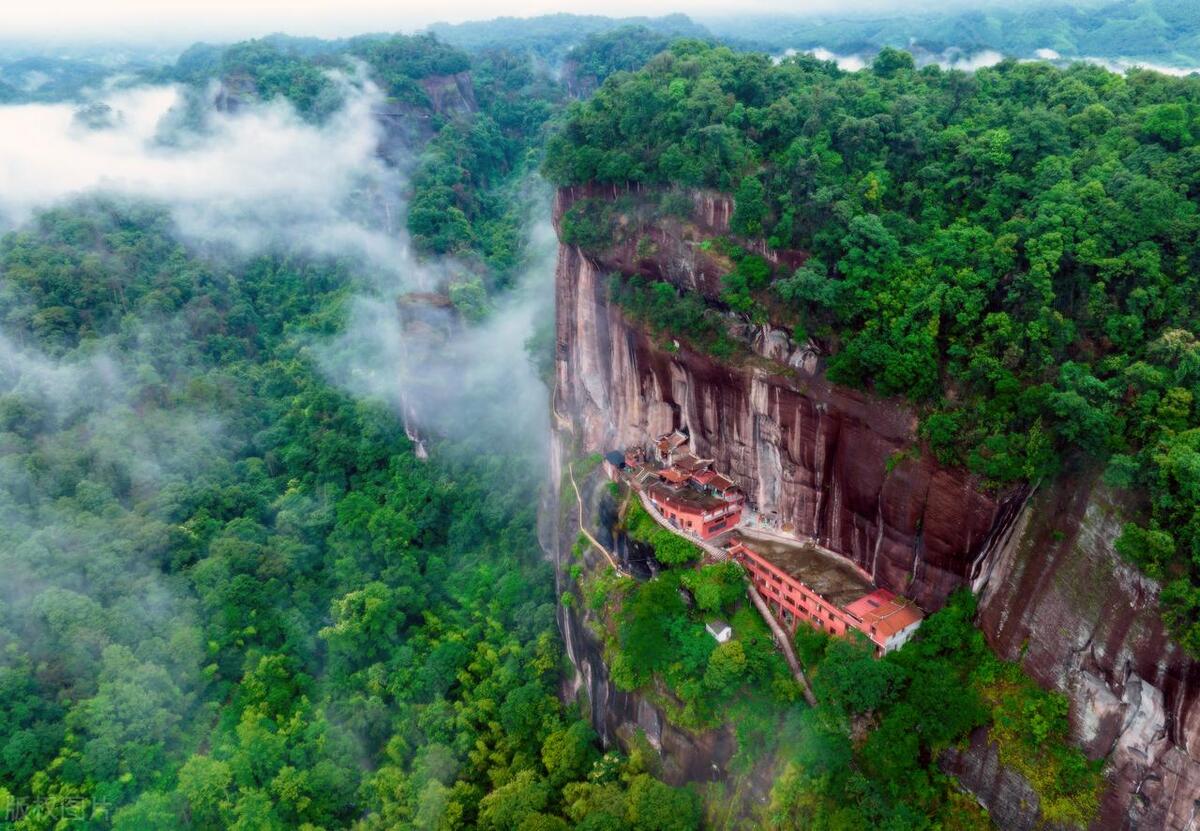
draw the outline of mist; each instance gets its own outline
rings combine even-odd
[[[70,205],[86,211],[89,199],[146,201],[167,209],[180,240],[214,265],[261,255],[334,259],[345,265],[357,292],[349,300],[342,334],[304,344],[330,381],[357,397],[387,404],[423,446],[466,449],[505,446],[536,462],[546,437],[546,389],[533,371],[524,346],[536,323],[550,315],[554,236],[546,224],[529,226],[532,256],[517,285],[477,324],[469,324],[453,308],[432,306],[417,316],[402,317],[396,299],[413,292],[433,292],[478,275],[454,260],[416,257],[404,233],[404,178],[379,155],[383,131],[374,115],[382,96],[369,81],[339,77],[343,106],[319,124],[304,120],[283,100],[245,107],[235,114],[206,108],[199,123],[188,123],[189,91],[173,85],[102,92],[94,101],[111,107],[101,127],[87,126],[72,105],[0,105],[0,230],[21,230],[45,210]],[[195,600],[183,581],[162,572],[176,491],[227,464],[246,437],[215,408],[186,401],[148,417],[139,406],[141,366],[132,344],[173,344],[181,333],[168,318],[141,332],[124,332],[54,356],[20,340],[0,324],[0,446],[59,445],[70,435],[79,457],[47,460],[52,476],[11,465],[0,448],[0,564],[5,574],[0,603],[24,622],[23,639],[70,657],[74,685],[95,683],[88,669],[115,644],[168,669],[185,698],[205,656],[193,621]],[[93,497],[89,480],[68,478],[80,468],[104,479],[106,490],[123,493],[126,505]],[[150,507],[154,522],[128,527],[132,504]],[[0,271],[0,291],[8,290],[6,275]],[[159,633],[176,632],[170,643]]]
[[[345,105],[320,126],[305,122],[283,101],[258,105],[236,115],[209,109],[199,130],[180,124],[190,103],[183,87],[142,87],[110,93],[93,102],[111,107],[106,126],[88,127],[78,116],[78,107],[66,104],[2,106],[0,117],[0,219],[10,228],[28,220],[37,209],[88,193],[106,193],[168,205],[183,237],[196,242],[222,244],[243,255],[270,249],[353,256],[383,270],[395,268],[404,255],[403,241],[394,232],[402,215],[397,200],[402,183],[376,154],[381,132],[371,114],[381,97],[372,84],[340,78]]]
[[[957,48],[950,48],[936,54],[918,52],[914,57],[918,66],[935,64],[944,69],[951,69],[971,72],[998,64],[1005,58],[1000,52],[988,49],[969,53]],[[869,66],[874,58],[875,52],[847,53],[840,54],[822,47],[817,47],[810,50],[786,50],[785,55],[796,54],[800,51],[806,51],[821,61],[833,61],[843,71],[854,72]]]
[[[499,298],[485,319],[474,325],[467,323],[455,309],[401,297],[400,286],[384,285],[354,298],[345,332],[332,343],[314,345],[318,360],[328,376],[359,396],[383,402],[402,414],[411,436],[420,442],[429,437],[449,438],[448,448],[474,453],[500,449],[539,464],[544,455],[548,428],[548,393],[544,382],[537,375],[526,346],[539,324],[553,319],[553,276],[557,237],[545,217],[549,212],[549,196],[543,192],[536,200],[540,221],[530,221],[527,228],[528,261],[513,289]],[[403,310],[398,314],[397,297]]]

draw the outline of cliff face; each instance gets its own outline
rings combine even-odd
[[[447,117],[463,116],[475,112],[477,108],[472,79],[469,72],[464,72],[448,75],[432,75],[421,79],[420,84],[428,99],[432,110],[437,115]]]
[[[927,608],[938,608],[952,591],[970,578],[973,565],[997,542],[1020,502],[1017,493],[1001,499],[982,492],[964,471],[942,467],[931,458],[913,453],[916,420],[904,407],[831,384],[822,377],[819,359],[783,332],[764,327],[753,340],[764,360],[731,367],[690,351],[665,352],[607,300],[607,273],[624,269],[625,250],[614,251],[613,261],[597,262],[572,245],[560,247],[557,286],[557,408],[579,423],[585,448],[608,449],[643,443],[678,426],[688,427],[696,453],[715,459],[745,489],[755,509],[853,559],[880,585],[908,594]],[[707,286],[715,280],[697,244],[679,238],[662,241],[656,261],[657,275]],[[700,235],[728,224],[728,207],[699,201]]]
[[[557,279],[556,410],[571,420],[582,449],[600,451],[644,442],[677,426],[688,426],[696,450],[733,474],[757,508],[856,561],[881,585],[906,593],[932,611],[957,587],[969,583],[980,597],[980,628],[999,655],[1022,663],[1036,681],[1069,697],[1073,737],[1093,759],[1104,758],[1110,784],[1096,829],[1195,829],[1200,798],[1200,668],[1166,637],[1157,610],[1157,586],[1123,563],[1112,546],[1120,530],[1119,508],[1092,475],[1069,476],[1034,492],[986,493],[969,475],[914,452],[915,417],[904,406],[833,385],[823,378],[819,353],[768,326],[753,333],[754,359],[729,366],[685,349],[665,349],[607,301],[609,273],[639,273],[715,297],[723,266],[698,245],[705,237],[727,233],[732,204],[723,196],[693,193],[691,218],[670,219],[638,233],[654,244],[637,246],[630,235],[607,251],[586,256],[575,246],[560,245]],[[1041,819],[1027,782],[1000,767],[993,748],[981,734],[965,749],[941,760],[1006,828],[1040,828]],[[580,188],[559,193],[558,216],[578,198],[626,195],[608,188]],[[802,261],[802,252],[782,252],[775,260]]]
[[[568,521],[542,524],[541,533],[543,547],[555,554],[557,592],[574,591],[579,602],[558,607],[558,617],[566,651],[576,672],[564,681],[563,699],[579,702],[605,746],[619,746],[628,750],[643,741],[656,753],[660,764],[655,773],[672,785],[723,781],[730,776],[729,765],[737,746],[732,726],[692,733],[674,726],[660,707],[645,694],[621,691],[612,680],[603,656],[602,639],[588,626],[597,616],[585,608],[573,579],[567,575],[568,556],[578,533],[573,506]],[[606,480],[597,473],[579,483],[591,532],[609,548],[620,552],[623,566],[637,572],[646,570],[645,562],[631,562],[626,540],[613,540],[611,529],[617,510],[603,485]],[[607,563],[595,549],[587,548],[583,556],[587,569],[603,569]],[[770,786],[770,775],[757,778],[750,798],[765,799]],[[560,471],[561,451],[558,437],[553,446],[553,470]],[[555,512],[552,503],[542,507],[543,519]]]
[[[1120,507],[1092,474],[1066,477],[1033,495],[1007,545],[1000,548],[977,576],[981,627],[999,656],[1020,662],[1041,685],[1062,691],[1070,697],[1073,737],[1091,758],[1106,758],[1111,787],[1104,800],[1098,828],[1195,829],[1200,796],[1200,669],[1164,632],[1157,608],[1158,586],[1122,561],[1112,546],[1121,527]]]

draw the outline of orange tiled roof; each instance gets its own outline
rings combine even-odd
[[[689,453],[675,461],[674,466],[689,473],[707,468],[712,464],[712,460],[698,458],[693,454]]]
[[[656,441],[657,447],[662,450],[672,450],[681,446],[688,442],[688,437],[679,430],[673,432],[659,437]]]
[[[709,483],[714,489],[723,491],[735,487],[735,483],[722,474],[717,474]]]
[[[690,475],[673,467],[663,469],[658,472],[659,477],[666,481],[676,484],[681,484],[687,481]]]
[[[923,615],[918,607],[908,599],[898,596],[886,589],[877,589],[850,604],[845,610],[861,619],[867,632],[874,628],[873,636],[881,643],[886,643],[892,636],[922,619]]]

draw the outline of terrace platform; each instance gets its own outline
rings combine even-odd
[[[817,594],[831,603],[843,608],[876,589],[870,579],[849,560],[822,548],[810,541],[798,540],[790,541],[775,535],[760,534],[749,528],[742,527],[732,532],[730,541],[721,540],[726,546],[740,539],[744,544],[787,575],[806,585]]]

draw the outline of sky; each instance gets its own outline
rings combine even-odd
[[[896,0],[669,0],[442,0],[432,3],[409,0],[179,0],[40,0],[34,2],[0,0],[0,39],[64,40],[113,39],[140,41],[166,37],[191,42],[202,39],[240,38],[278,31],[296,35],[341,36],[371,31],[408,31],[439,21],[487,20],[498,16],[529,16],[557,12],[618,16],[655,15],[682,12],[698,18],[759,12],[812,13],[870,11],[883,8],[897,10]],[[910,9],[942,7],[958,0],[915,0],[904,5]]]

